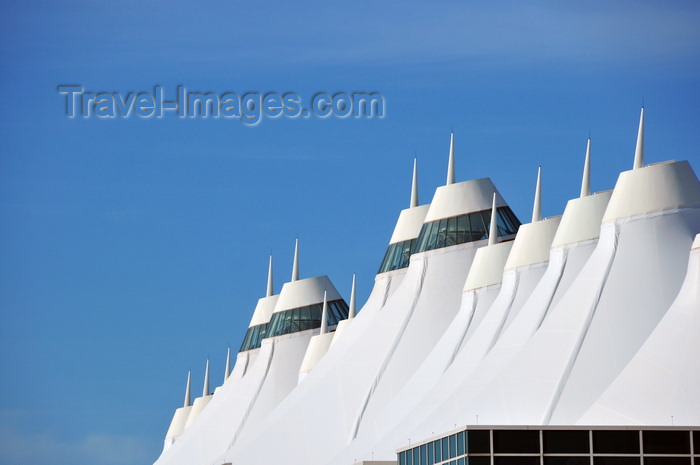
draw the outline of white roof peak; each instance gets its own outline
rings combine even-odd
[[[538,170],[535,195],[533,208],[532,219],[532,223],[542,220],[541,207],[541,167],[539,165]]]
[[[640,117],[637,141],[633,169],[643,168],[644,164],[644,107],[642,107]]]
[[[274,294],[273,273],[273,258],[271,253],[269,257],[269,262],[268,275],[267,284],[266,297],[270,297]]]
[[[224,382],[227,380],[230,374],[231,366],[231,349],[229,345],[227,352],[227,355],[225,369]]]
[[[497,217],[496,198],[496,194],[494,191],[493,196],[492,205],[490,226],[488,240],[488,246],[496,244],[497,238]]]
[[[454,147],[454,132],[451,132],[450,143],[449,155],[448,166],[447,174],[446,185],[454,184],[456,179],[455,172]]]
[[[328,330],[327,320],[328,314],[327,291],[324,291],[323,306],[321,320],[320,334],[325,334],[329,331]]]
[[[417,158],[414,157],[413,169],[412,184],[411,193],[410,208],[417,207],[419,203],[418,194],[418,189],[417,166]]]
[[[351,293],[350,300],[349,308],[348,319],[353,319],[356,315],[356,274],[353,274]]]
[[[298,255],[299,249],[299,241],[298,236],[296,239],[293,265],[292,276],[291,281],[293,282],[298,280],[299,278],[299,259]]]
[[[206,364],[204,381],[203,388],[203,397],[205,397],[209,395],[209,359],[207,359]]]
[[[188,371],[186,390],[184,401],[184,405],[182,406],[186,407],[191,406],[191,371]]]

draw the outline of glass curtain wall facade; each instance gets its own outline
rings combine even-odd
[[[293,333],[311,329],[319,328],[321,325],[323,303],[319,303],[308,306],[305,306],[293,309],[275,313],[272,316],[265,337],[270,337]],[[329,327],[337,325],[339,321],[346,319],[348,315],[349,307],[343,299],[333,300],[328,302],[328,312],[327,323]]]
[[[562,426],[545,428],[539,427],[468,428],[442,438],[397,451],[398,465],[694,465],[700,465],[700,428],[679,428],[585,427],[578,428]]]

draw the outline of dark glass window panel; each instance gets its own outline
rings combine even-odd
[[[409,240],[402,243],[402,249],[401,260],[397,267],[397,269],[408,267],[410,262],[410,258],[412,245],[413,241]]]
[[[390,246],[392,251],[391,255],[390,260],[387,267],[387,271],[391,271],[400,268],[401,257],[402,253],[402,242],[398,242],[400,243],[395,243]]]
[[[244,352],[242,351],[250,350],[250,340],[252,336],[251,328],[248,328],[246,334],[239,350],[239,352]]]
[[[490,435],[488,430],[474,430],[472,431],[466,431],[466,448],[468,453],[490,453]]]
[[[406,464],[409,465],[413,465],[413,449],[406,451]]]
[[[435,463],[434,456],[434,444],[431,442],[427,444],[427,463],[428,465],[432,465]]]
[[[494,457],[494,465],[540,465],[540,457],[515,456],[505,457]]]
[[[259,347],[260,335],[259,336],[260,330],[260,326],[258,325],[253,328],[253,336],[251,340],[252,346],[253,348],[258,347]]]
[[[269,325],[260,325],[258,336],[258,341],[265,337],[271,337],[321,327],[322,303],[312,305],[273,314]],[[328,302],[328,324],[332,326],[337,324],[340,320],[347,318],[349,308],[343,299]]]
[[[427,230],[430,224],[422,224],[421,231],[416,241],[415,246],[412,250],[412,254],[420,251],[424,251],[427,243]]]
[[[413,451],[413,461],[414,465],[424,465],[420,463],[420,461],[419,448],[414,448]]]
[[[463,458],[461,458],[457,460],[457,465],[465,465],[465,459]]]
[[[400,452],[398,455],[398,465],[405,465],[405,452]]]
[[[481,212],[482,217],[486,228],[486,233],[490,238],[491,231],[490,233],[490,228],[491,210],[486,210]]]
[[[594,465],[640,465],[640,458],[636,457],[594,457]]]
[[[291,321],[291,328],[290,332],[299,332],[300,330],[300,312],[298,311],[294,311],[290,313],[292,318]]]
[[[282,334],[287,334],[291,333],[291,327],[294,310],[291,310],[289,311],[284,312],[284,321],[283,325]]]
[[[381,273],[388,271],[387,266],[388,262],[388,258],[391,252],[391,245],[389,245],[385,254],[384,258],[383,258],[378,271],[378,274]]]
[[[456,435],[450,435],[449,438],[450,458],[456,457],[457,456]]]
[[[544,457],[544,465],[590,465],[590,458],[587,456],[580,457]]]
[[[263,339],[268,325],[266,324],[262,324],[251,327],[247,330],[246,335],[239,351],[241,352],[258,348],[260,347],[261,340]]]
[[[700,431],[693,431],[693,437],[694,451],[695,455],[700,455]]]
[[[442,438],[442,454],[443,460],[450,458],[449,453],[448,438]]]
[[[429,236],[427,248],[426,250],[432,250],[435,248],[437,239],[437,235],[439,227],[439,221],[436,221],[431,223],[431,227],[429,231],[430,236]]]
[[[435,461],[436,463],[442,461],[442,453],[441,444],[440,440],[438,440],[433,442],[435,454]]]
[[[464,434],[465,433],[461,432],[457,434],[457,455],[463,455],[465,452],[464,438]]]
[[[312,329],[313,328],[320,327],[321,322],[322,310],[322,306],[318,304],[310,306],[311,310]]]
[[[593,453],[626,453],[630,454],[639,453],[639,432],[632,430],[614,431],[616,430],[593,430]]]
[[[509,230],[511,234],[516,233],[521,223],[509,207],[501,207],[499,210],[504,212],[505,217],[508,219],[509,226]]]
[[[456,243],[459,244],[465,243],[470,241],[469,231],[470,231],[469,219],[468,215],[462,215],[457,218],[457,224]]]
[[[491,462],[489,457],[470,457],[465,460],[465,465],[491,465]]]
[[[539,453],[539,431],[533,430],[493,430],[494,440],[494,453]]]
[[[480,240],[486,238],[486,228],[483,222],[483,219],[480,213],[473,213],[469,215],[470,219],[471,231],[471,240],[474,241]]]
[[[647,457],[645,454],[644,463],[646,465],[691,465],[691,457]]]
[[[426,445],[421,445],[420,447],[421,463],[422,465],[426,465],[427,463],[427,449]]]
[[[589,453],[589,432],[586,430],[543,430],[543,453]]]
[[[643,436],[644,454],[690,454],[690,435],[688,431],[642,431]]]
[[[279,314],[272,314],[270,322],[268,328],[268,332],[270,336],[272,336],[279,330],[277,329],[279,318]]]
[[[448,246],[456,245],[457,243],[456,236],[457,238],[457,217],[452,217],[447,220],[447,228],[445,245]]]
[[[498,213],[497,218],[497,223],[499,231],[499,235],[503,236],[504,235],[508,235],[513,233],[514,228],[511,222],[506,213],[503,209],[500,209],[496,212]]]
[[[307,306],[300,308],[300,328],[303,330],[311,329],[312,325],[311,316],[311,309]]]

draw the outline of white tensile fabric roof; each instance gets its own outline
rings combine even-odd
[[[514,240],[493,244],[480,240],[412,254],[409,267],[379,274],[368,300],[353,320],[343,323],[343,333],[325,337],[321,352],[298,374],[310,341],[318,329],[264,339],[259,349],[239,353],[233,372],[181,436],[171,432],[157,465],[200,465],[290,463],[343,465],[365,460],[395,460],[395,449],[465,424],[519,425],[700,425],[700,269],[700,184],[690,165],[683,161],[641,166],[621,174],[614,190],[591,195],[582,187],[582,198],[570,200],[563,215],[523,225]],[[430,205],[405,210],[394,234],[393,242],[413,239],[418,233],[417,221],[430,221],[490,209],[494,191],[499,206],[507,205],[488,178],[440,186]],[[287,283],[276,303],[292,302],[291,306],[319,303],[318,292],[331,286],[334,299],[340,296],[325,276]],[[296,287],[307,289],[298,295],[290,292]],[[187,413],[179,409],[177,423]]]

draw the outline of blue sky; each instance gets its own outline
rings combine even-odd
[[[212,358],[212,385],[221,383],[227,346],[238,349],[257,299],[264,295],[268,253],[275,255],[276,292],[290,276],[294,238],[301,238],[301,277],[327,274],[348,299],[352,273],[357,273],[360,302],[367,297],[399,211],[408,206],[412,158],[418,156],[421,204],[429,201],[435,188],[444,182],[450,129],[456,132],[457,180],[489,176],[523,222],[530,218],[537,166],[543,167],[543,214],[560,215],[568,199],[578,195],[587,136],[592,133],[592,190],[612,189],[619,171],[631,168],[640,106],[646,102],[646,162],[688,159],[697,173],[700,163],[700,6],[695,2],[586,2],[577,6],[535,2],[396,2],[308,3],[303,6],[284,2],[30,2],[3,3],[0,24],[0,306],[0,463],[10,465],[31,463],[117,465],[150,463],[157,458],[173,410],[181,404],[187,370],[192,369],[195,394],[200,390],[206,358]],[[316,92],[377,91],[386,99],[385,119],[266,119],[254,128],[226,119],[101,119],[65,118],[63,97],[55,90],[60,84],[80,84],[87,90],[126,93],[152,90],[157,83],[172,95],[180,83],[192,90],[219,92],[297,92],[306,99]]]

